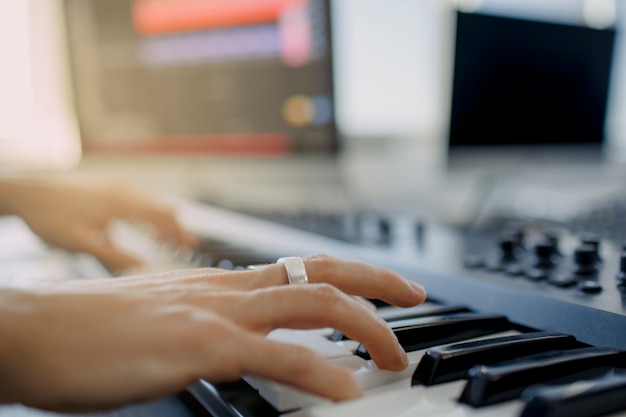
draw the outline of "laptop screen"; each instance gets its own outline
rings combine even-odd
[[[85,152],[148,153],[225,153],[263,155],[287,154],[301,152],[332,152],[338,147],[335,131],[329,11],[327,0],[64,0],[77,113]]]
[[[450,152],[460,147],[479,147],[521,145],[600,145],[603,140],[615,30],[598,30],[587,27],[517,19],[483,14],[458,12],[454,60],[454,74],[449,138]]]

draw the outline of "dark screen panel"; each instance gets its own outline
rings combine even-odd
[[[488,15],[458,12],[449,144],[451,149],[458,146],[521,145],[600,144],[603,140],[610,72],[615,34],[614,30],[597,30],[585,27],[508,18]]]
[[[233,152],[254,153],[328,152],[336,150],[329,6],[326,0],[73,0],[65,0],[65,7],[77,110],[84,146],[87,151],[144,152]]]

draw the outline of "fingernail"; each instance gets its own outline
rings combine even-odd
[[[397,348],[399,355],[399,356],[403,362],[404,368],[406,368],[409,364],[409,359],[407,354],[405,350],[399,342],[396,334],[392,331],[392,334],[395,339],[397,343]]]
[[[398,350],[400,354],[400,358],[402,359],[404,367],[406,368],[409,364],[409,360],[408,356],[406,352],[402,346],[398,344]]]
[[[357,384],[356,384],[348,389],[347,388],[346,394],[344,400],[348,400],[355,399],[363,397],[363,392],[359,385]]]

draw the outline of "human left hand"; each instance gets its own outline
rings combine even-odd
[[[74,178],[24,178],[1,183],[1,187],[11,198],[6,204],[10,207],[10,212],[21,217],[35,233],[48,243],[72,251],[89,253],[97,257],[110,271],[122,271],[141,266],[142,260],[115,245],[108,232],[108,226],[115,219],[140,221],[147,224],[153,229],[157,239],[182,248],[190,248],[196,244],[196,238],[181,227],[172,208],[155,198],[126,185],[122,184]]]

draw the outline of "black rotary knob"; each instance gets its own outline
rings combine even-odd
[[[545,232],[542,240],[552,246],[554,255],[560,255],[559,246],[559,238],[556,232],[548,231],[549,232]]]
[[[505,233],[508,237],[510,239],[515,243],[516,249],[523,249],[524,247],[525,232],[524,232],[523,228],[519,227],[520,228],[514,228],[509,230]]]
[[[555,246],[552,242],[546,241],[541,241],[536,244],[534,248],[534,266],[538,268],[551,268],[554,264],[554,257],[556,254]]]
[[[596,249],[592,246],[584,245],[577,248],[574,252],[574,273],[578,275],[594,275],[597,271],[597,258]]]
[[[589,233],[591,234],[586,234],[582,236],[581,237],[581,244],[585,246],[589,246],[593,248],[595,252],[596,259],[596,263],[597,262],[601,261],[600,254],[600,243],[601,241],[599,237],[594,234]]]
[[[506,262],[514,261],[516,258],[516,251],[518,247],[517,242],[510,238],[504,238],[499,241],[499,250],[500,260]]]

